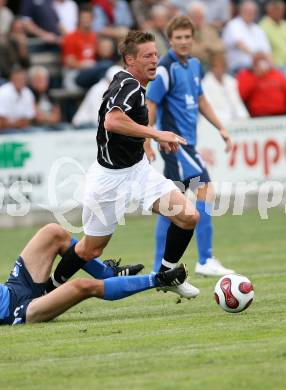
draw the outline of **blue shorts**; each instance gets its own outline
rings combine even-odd
[[[199,183],[207,183],[211,181],[205,164],[203,160],[199,154],[196,150],[194,146],[190,145],[180,146],[178,153],[167,153],[160,151],[165,164],[164,169],[164,173],[165,177],[174,181],[184,183],[186,187],[189,186],[190,180],[195,179],[198,188]],[[192,187],[191,189],[196,189]]]
[[[33,282],[32,278],[25,266],[23,259],[20,256],[16,261],[13,269],[10,275],[8,281],[4,284],[8,287],[10,294],[10,307],[9,305],[10,312],[9,317],[5,320],[5,324],[9,324],[12,325],[24,323],[26,322],[26,311],[29,304],[32,300],[41,296],[45,294],[47,283],[37,283]]]

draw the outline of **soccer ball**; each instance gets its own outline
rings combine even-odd
[[[216,284],[214,291],[214,297],[218,305],[224,310],[231,313],[237,313],[242,311],[249,307],[252,302],[254,298],[254,291],[253,286],[250,280],[246,277],[242,275],[236,274],[230,274],[222,277]]]

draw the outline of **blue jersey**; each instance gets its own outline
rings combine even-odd
[[[10,296],[9,292],[8,287],[2,284],[0,284],[0,324],[6,319],[9,317],[10,309],[9,311],[10,300]]]
[[[146,98],[157,104],[157,125],[158,129],[172,131],[183,137],[187,140],[188,145],[196,145],[196,131],[199,106],[198,101],[203,92],[201,84],[202,73],[200,61],[196,58],[189,57],[186,64],[180,63],[174,51],[170,48],[168,53],[161,59],[158,66],[156,79],[149,83],[147,89]]]

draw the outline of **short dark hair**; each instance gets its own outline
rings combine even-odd
[[[10,69],[9,74],[10,77],[15,74],[20,73],[22,73],[27,72],[27,68],[23,66],[19,63],[15,63],[15,65],[14,63]]]
[[[129,31],[125,38],[120,42],[119,47],[119,51],[122,56],[124,63],[126,63],[125,59],[126,55],[131,55],[136,56],[138,52],[138,45],[148,42],[155,42],[155,36],[152,34],[148,32],[144,32],[135,30],[130,30],[132,31]]]
[[[83,12],[91,13],[92,15],[93,11],[93,8],[91,4],[87,3],[82,3],[79,7],[79,13],[85,13]]]
[[[192,32],[193,35],[195,31],[195,28],[192,22],[189,17],[182,15],[184,16],[178,16],[173,18],[168,24],[166,30],[168,38],[169,39],[171,38],[173,33],[176,30],[183,29],[190,29]]]

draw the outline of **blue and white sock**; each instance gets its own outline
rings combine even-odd
[[[205,264],[207,259],[212,257],[212,243],[213,231],[211,211],[213,206],[212,203],[207,202],[199,200],[196,203],[196,207],[200,214],[200,219],[195,229],[198,251],[199,258],[198,260],[201,265]]]
[[[158,216],[157,221],[155,235],[156,244],[155,251],[155,257],[154,261],[153,270],[154,272],[158,272],[160,268],[162,260],[164,256],[166,242],[167,232],[171,222],[167,217],[162,216]]]
[[[114,270],[103,263],[99,258],[95,258],[85,263],[82,267],[82,269],[90,275],[97,279],[105,279],[110,278],[115,276]],[[72,237],[71,240],[71,245],[75,245],[78,241],[76,238]]]
[[[156,274],[150,273],[152,274],[132,276],[115,277],[104,280],[104,294],[102,299],[111,301],[116,300],[122,299],[131,295],[160,286],[156,278]]]

